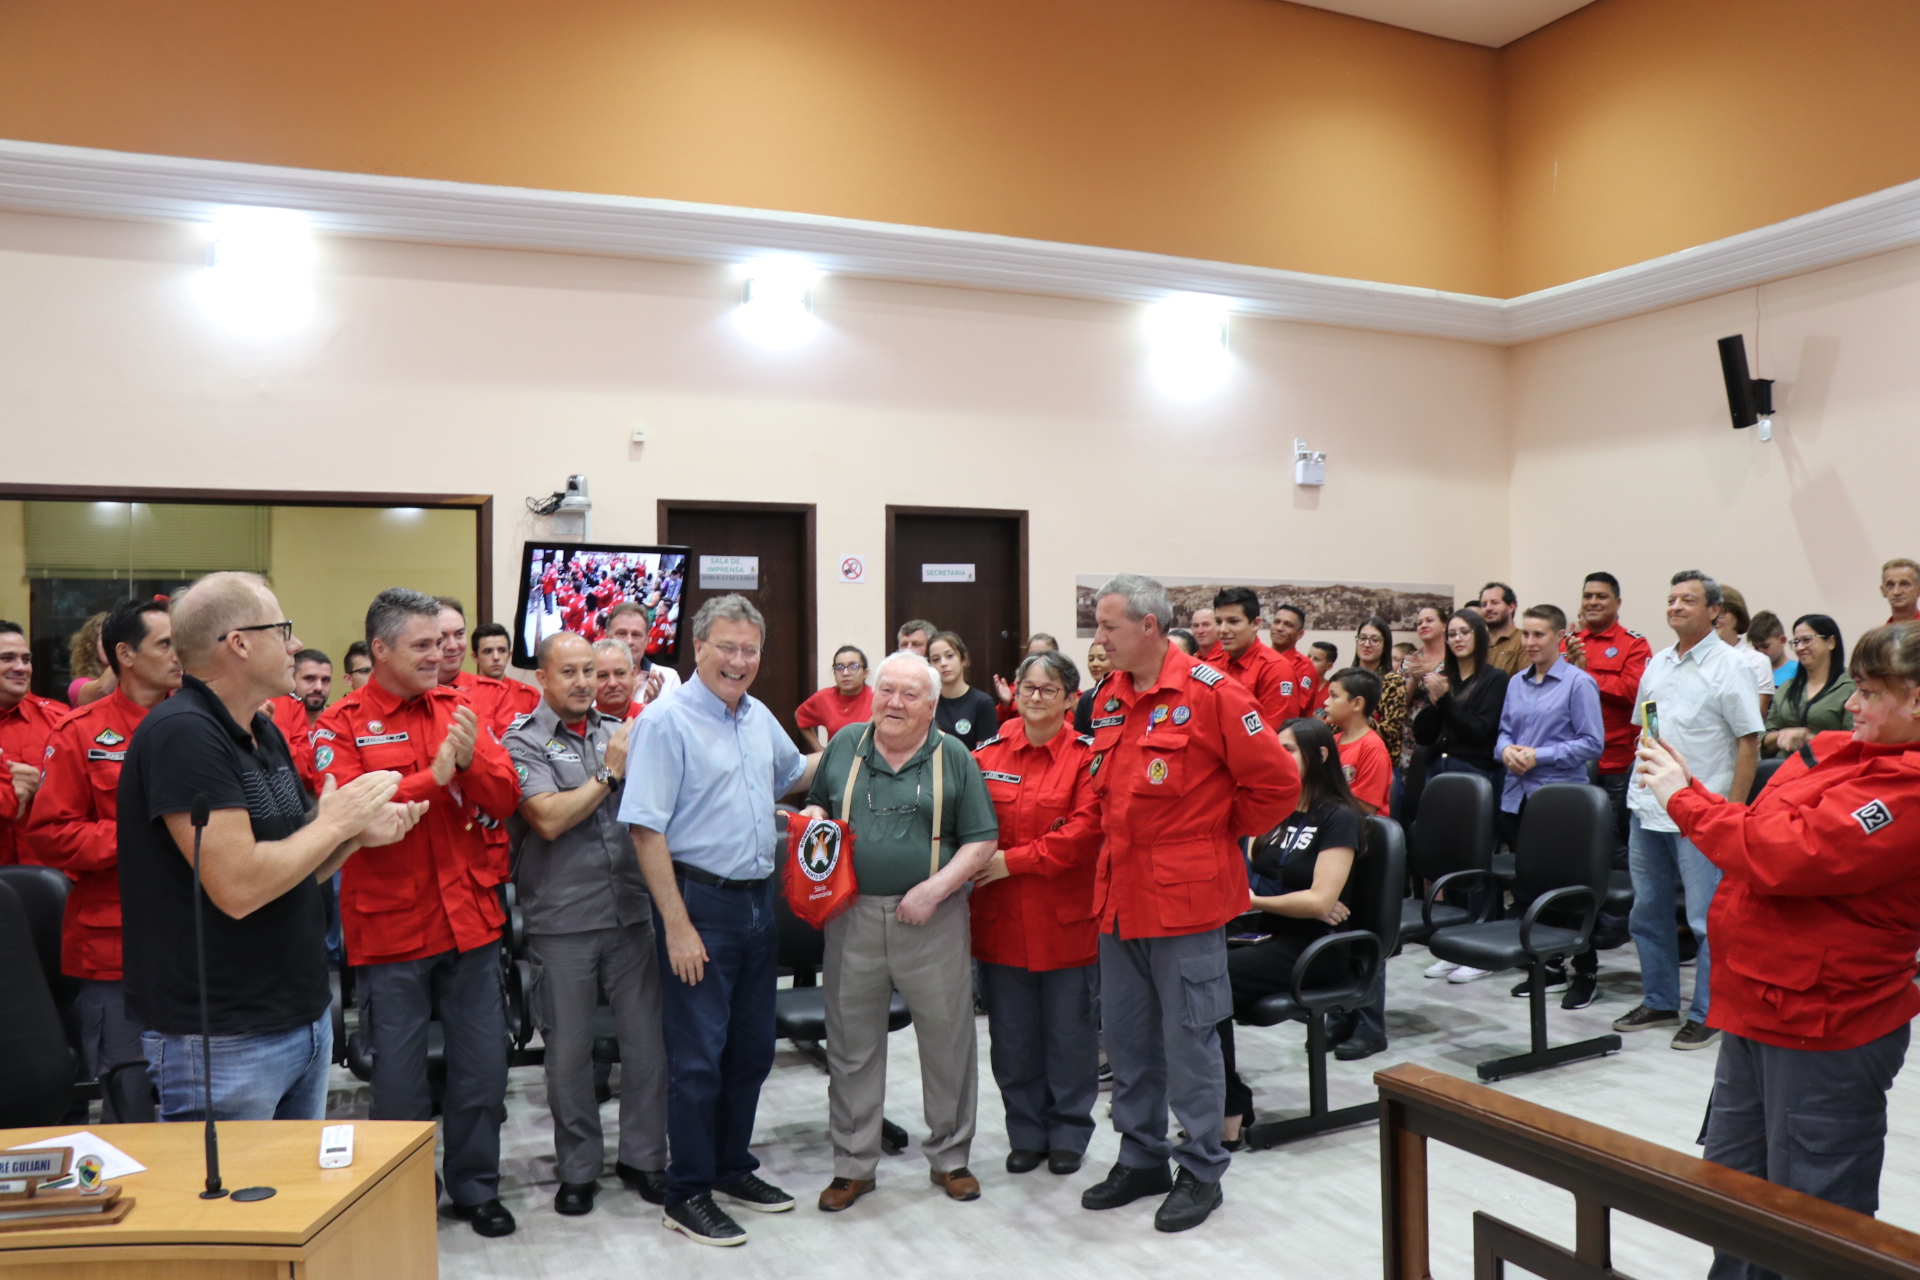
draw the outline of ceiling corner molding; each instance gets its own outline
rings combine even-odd
[[[1897,187],[1707,245],[1510,300],[1111,248],[804,214],[675,201],[314,170],[0,140],[0,208],[146,220],[205,221],[223,205],[254,204],[300,209],[322,233],[411,241],[732,264],[768,252],[802,253],[828,271],[857,276],[1118,302],[1149,302],[1179,290],[1230,296],[1241,313],[1292,321],[1499,344],[1525,342],[1920,242],[1920,181]]]

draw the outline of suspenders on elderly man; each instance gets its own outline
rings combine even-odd
[[[934,728],[929,731],[936,748],[932,755],[933,795],[931,850],[928,877],[936,876],[940,869],[941,839],[944,799],[944,752],[937,748],[942,734],[939,729]],[[863,757],[861,753],[871,736],[871,724],[863,732],[852,758],[842,795],[840,819],[851,824],[851,809],[856,783]]]
[[[891,996],[897,988],[911,1009],[919,1051],[927,1138],[923,1146],[933,1182],[958,1201],[978,1197],[978,1183],[966,1169],[975,1125],[977,1068],[968,901],[962,888],[996,848],[997,825],[979,768],[962,743],[931,725],[931,698],[915,702],[883,690],[876,699],[876,724],[844,730],[830,743],[808,803],[820,811],[837,801],[837,815],[851,827],[859,898],[826,925],[823,981],[829,1073],[829,1125],[835,1158],[834,1181],[820,1196],[822,1209],[843,1210],[873,1188],[879,1161]],[[902,758],[883,741],[890,729],[909,741],[917,722],[925,725],[920,741]],[[932,804],[924,805],[927,778],[931,778]]]

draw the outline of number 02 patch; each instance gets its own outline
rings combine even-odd
[[[1242,717],[1242,723],[1249,736],[1257,736],[1263,729],[1263,723],[1256,711],[1250,711]]]
[[[1875,799],[1851,814],[1861,827],[1864,833],[1870,835],[1894,821],[1890,810],[1882,800]]]

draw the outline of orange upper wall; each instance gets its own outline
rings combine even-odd
[[[306,0],[63,0],[63,4],[0,6],[0,137],[354,171],[717,202],[1081,242],[1482,293],[1499,289],[1497,82],[1495,52],[1271,0],[549,0]]]
[[[1902,0],[1601,0],[1498,52],[1269,0],[494,0],[173,0],[69,0],[0,6],[0,137],[330,169],[717,202],[1096,244],[1507,297],[1648,259],[1920,176],[1920,4]]]
[[[1601,0],[1501,50],[1505,97],[1505,287],[1511,296],[1610,270],[1778,221],[1920,177],[1920,5],[1910,0]]]

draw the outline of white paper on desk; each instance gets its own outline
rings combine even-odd
[[[145,1166],[92,1132],[83,1130],[70,1134],[21,1145],[13,1150],[59,1147],[72,1147],[74,1164],[88,1154],[98,1155],[103,1165],[103,1180],[146,1171]]]

